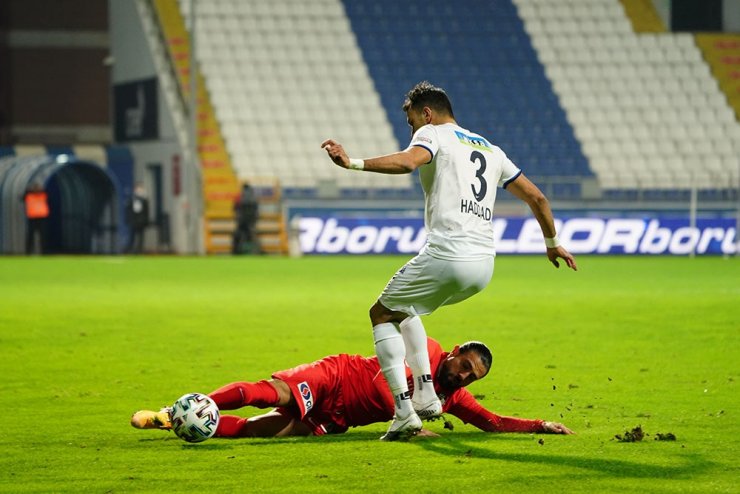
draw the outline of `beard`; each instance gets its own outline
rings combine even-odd
[[[441,387],[446,389],[453,390],[460,388],[461,384],[453,373],[445,371],[445,369],[442,369],[437,379],[440,386]]]

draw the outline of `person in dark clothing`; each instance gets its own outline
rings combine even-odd
[[[126,218],[129,229],[129,241],[126,252],[140,254],[143,249],[143,239],[145,230],[149,223],[149,202],[144,188],[142,184],[138,182],[127,204],[126,211]]]
[[[232,250],[232,254],[259,254],[261,250],[259,244],[256,233],[256,227],[259,211],[258,203],[254,191],[249,184],[244,183],[240,194],[234,204],[234,210],[237,223],[237,227],[234,232]]]

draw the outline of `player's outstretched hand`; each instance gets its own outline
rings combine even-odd
[[[336,165],[346,169],[349,167],[349,158],[342,146],[342,145],[331,139],[328,139],[321,144],[321,147],[326,150],[329,157]]]
[[[554,248],[547,248],[547,254],[548,258],[553,265],[557,268],[559,268],[559,263],[557,259],[561,258],[565,261],[567,266],[573,270],[577,272],[577,266],[574,258],[566,249],[561,246]]]
[[[561,434],[570,435],[575,433],[564,425],[560,423],[555,422],[551,422],[545,421],[543,424],[543,432],[551,434]]]
[[[415,437],[432,438],[440,437],[440,435],[436,433],[426,429],[421,429],[416,435]]]

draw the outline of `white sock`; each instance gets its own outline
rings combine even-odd
[[[414,380],[414,401],[421,403],[426,403],[434,399],[436,395],[432,378],[428,352],[426,331],[419,316],[414,316],[407,318],[400,323],[401,334],[406,347],[406,361],[412,371]]]
[[[405,417],[414,412],[410,399],[404,363],[405,348],[403,339],[396,325],[392,323],[383,323],[373,327],[373,332],[376,354],[383,373],[394,398],[396,416]]]

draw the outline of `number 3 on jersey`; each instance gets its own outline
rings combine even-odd
[[[476,183],[471,184],[471,189],[477,202],[481,202],[487,193],[487,183],[483,175],[486,170],[487,163],[484,155],[480,152],[476,150],[471,153],[470,160],[473,164],[480,163],[475,176],[478,179],[480,187],[478,191],[476,191]]]

